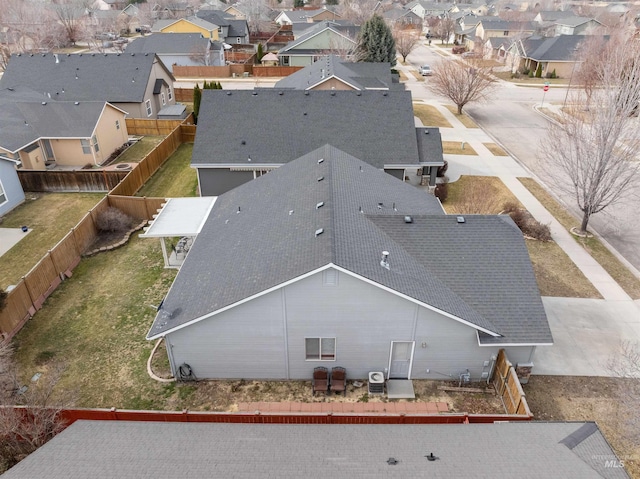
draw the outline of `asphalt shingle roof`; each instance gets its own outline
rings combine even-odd
[[[387,89],[394,88],[389,63],[353,62],[347,62],[334,55],[328,55],[322,57],[312,64],[282,79],[275,84],[276,89],[281,88],[305,90],[314,86],[333,76],[353,86],[358,90],[373,89]]]
[[[299,36],[296,35],[296,39],[290,42],[280,50],[279,54],[286,53],[292,53],[295,51],[299,50],[299,46],[314,36],[325,30],[330,30],[334,32],[334,34],[350,39],[355,45],[361,27],[349,24],[343,21],[323,21],[315,24],[311,24],[310,28],[303,30]],[[328,44],[326,47],[316,49],[323,53],[329,46]]]
[[[38,98],[39,94],[35,92],[28,92],[20,88],[14,91],[5,91],[0,97],[0,147],[9,151],[14,152],[40,138],[90,138],[105,106],[105,102],[57,102],[43,95]]]
[[[192,157],[192,166],[216,164],[247,164],[250,157],[253,164],[282,164],[297,158],[328,143],[379,168],[393,164],[418,165],[420,159],[416,140],[411,95],[409,91],[311,91],[267,89],[250,91],[203,90],[197,131]]]
[[[150,339],[193,320],[198,319],[329,264],[335,265],[475,325],[477,329],[503,335],[497,342],[488,333],[483,343],[551,343],[551,335],[521,233],[508,217],[470,217],[466,223],[458,224],[456,216],[445,216],[436,198],[402,182],[333,147],[326,145],[260,178],[221,195],[216,202],[164,302],[163,308],[170,316],[160,312],[148,335]],[[390,253],[390,270],[379,265],[382,250]],[[415,218],[410,225],[404,222],[405,214]]]
[[[623,468],[606,467],[606,460],[618,462],[615,454],[597,427],[595,432],[578,447],[571,449],[561,443],[562,439],[579,429],[584,423],[521,422],[486,424],[418,425],[316,425],[193,423],[106,421],[78,421],[5,473],[6,479],[29,479],[40,477],[51,479],[85,478],[116,479],[128,478],[157,479],[229,477],[334,478],[407,477],[525,479],[553,478],[574,479],[629,479]],[[437,457],[437,461],[428,461],[425,456],[432,453]],[[386,463],[391,456],[399,462],[394,465]]]
[[[204,51],[210,39],[203,38],[200,34],[190,33],[155,33],[147,36],[137,38],[127,45],[125,52],[127,54],[136,53],[179,54],[191,54],[195,52]]]
[[[561,35],[556,37],[544,38],[534,38],[523,40],[524,45],[527,57],[537,61],[574,61],[576,58],[576,52],[582,42],[586,39],[584,35]]]
[[[60,101],[106,101],[114,103],[134,102],[138,103],[143,101],[154,62],[160,61],[154,54],[44,54],[28,55],[11,55],[6,71],[0,80],[0,89],[23,86],[38,92],[47,92]]]

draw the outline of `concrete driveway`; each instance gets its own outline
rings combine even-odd
[[[611,356],[619,356],[621,340],[637,341],[640,336],[640,303],[631,301],[610,301],[594,299],[543,297],[543,301],[554,339],[554,345],[550,347],[538,347],[534,355],[534,374],[545,375],[590,376],[613,376],[606,366]]]

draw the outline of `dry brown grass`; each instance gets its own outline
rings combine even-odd
[[[457,112],[457,107],[452,105],[446,105],[446,108],[467,128],[479,128],[475,122],[464,112],[460,115]]]
[[[509,154],[503,149],[498,145],[494,143],[483,143],[484,146],[495,156],[509,156]]]
[[[411,70],[411,74],[414,76],[417,81],[423,82],[425,81],[425,77],[423,76],[418,72]]]
[[[444,154],[470,155],[477,155],[477,153],[469,144],[465,142],[447,141],[442,141],[443,151]],[[464,148],[462,147],[464,143]]]
[[[640,299],[640,280],[629,271],[627,267],[596,238],[582,238],[574,237],[575,240],[588,251],[591,255],[633,299]],[[580,221],[572,215],[564,208],[532,178],[519,178],[520,182],[529,190],[558,221],[568,230],[573,227],[579,226]]]
[[[444,128],[452,128],[452,126],[438,110],[435,106],[418,103],[413,103],[414,115],[419,118],[424,126]]]
[[[553,242],[543,242],[532,240],[526,240],[527,246],[540,292],[544,296],[596,298],[600,298],[599,293],[557,244]],[[485,177],[463,176],[457,181],[449,184],[449,195],[443,205],[447,214],[496,214],[500,212],[506,203],[512,203],[522,206],[517,199],[498,177]]]
[[[401,70],[398,70],[399,77],[399,81],[401,82],[405,82],[409,79],[408,78],[405,73]]]

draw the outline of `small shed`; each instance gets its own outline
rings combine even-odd
[[[185,119],[187,115],[186,106],[183,104],[176,104],[174,105],[169,105],[165,106],[159,111],[158,116],[158,120],[172,120]]]
[[[261,64],[264,66],[278,66],[279,62],[278,58],[276,54],[272,52],[270,52],[263,56],[261,60]]]

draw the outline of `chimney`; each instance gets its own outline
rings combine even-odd
[[[380,265],[384,268],[388,270],[390,269],[388,258],[389,256],[389,252],[387,251],[383,251],[382,254],[382,258],[380,262]]]

